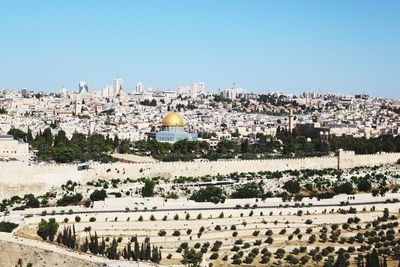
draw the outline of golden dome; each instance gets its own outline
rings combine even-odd
[[[167,114],[166,114],[163,119],[162,124],[164,126],[184,126],[184,121],[182,117],[182,116],[175,112],[171,112]]]

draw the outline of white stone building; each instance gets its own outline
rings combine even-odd
[[[29,153],[29,148],[28,143],[21,142],[13,139],[13,137],[9,135],[0,135],[0,156],[5,156],[9,157],[14,156],[28,155]]]

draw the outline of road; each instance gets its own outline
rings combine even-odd
[[[301,206],[291,205],[288,206],[284,205],[267,205],[252,207],[238,207],[234,206],[230,207],[220,207],[198,208],[170,208],[154,209],[128,210],[124,209],[106,210],[87,210],[81,211],[63,212],[54,212],[46,214],[47,215],[83,214],[90,214],[121,213],[127,213],[150,212],[168,212],[191,211],[200,211],[223,210],[238,210],[261,209],[268,209],[297,208],[301,209],[321,207],[346,207],[367,205],[371,205],[384,204],[388,202],[384,201],[371,201],[369,202],[359,202],[351,203],[343,205],[339,203],[331,204],[317,204]],[[26,215],[42,216],[42,213],[26,213]]]

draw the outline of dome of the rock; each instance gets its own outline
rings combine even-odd
[[[171,127],[172,126],[184,126],[184,121],[181,115],[175,112],[171,112],[167,114],[166,114],[164,118],[163,117],[162,125],[165,126]]]

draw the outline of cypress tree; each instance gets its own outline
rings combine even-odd
[[[343,251],[342,249],[338,251],[338,256],[334,265],[334,267],[347,267],[349,264],[345,256],[344,255],[344,249]]]
[[[103,237],[102,236],[102,240],[100,245],[98,251],[99,254],[104,255],[105,251],[105,246],[106,248],[105,242]]]
[[[56,241],[60,246],[62,239],[62,232],[60,232],[57,236]]]
[[[94,237],[94,242],[95,254],[98,254],[99,250],[98,238],[97,233],[96,231]]]
[[[62,237],[62,243],[63,245],[67,245],[68,232],[68,228],[70,227],[64,227]]]
[[[75,249],[77,245],[76,244],[76,234],[75,225],[73,224],[72,228],[73,226],[73,230],[72,233],[73,231],[72,235],[73,233],[72,240],[72,248],[73,248]]]
[[[129,255],[128,257],[129,253],[128,255],[127,249],[128,248],[124,247],[122,252],[122,256],[124,259],[128,259],[129,261]]]
[[[137,240],[137,239],[136,237],[134,241],[135,243],[134,251],[133,256],[133,258],[136,262],[139,259],[140,255],[140,249],[139,244]]]
[[[82,245],[81,247],[81,251],[86,253],[88,251],[89,245],[88,239],[86,236],[85,241]]]
[[[151,260],[152,256],[151,258],[151,251],[150,240],[151,239],[147,238],[145,240],[145,248],[146,246],[145,253],[145,260]]]
[[[157,263],[160,263],[162,258],[161,250],[159,247],[158,259]]]
[[[32,144],[33,140],[32,131],[31,132],[30,128],[28,128],[26,140],[29,144]]]
[[[364,263],[363,258],[364,258],[363,255],[359,254],[358,253],[357,260],[357,267],[364,267]]]
[[[127,247],[127,259],[130,260],[132,256],[132,251],[131,244],[132,243],[128,242]]]
[[[367,254],[366,261],[366,267],[375,267],[380,266],[379,257],[377,252],[376,249],[373,249],[372,253]]]
[[[118,244],[115,238],[113,238],[111,246],[107,249],[107,258],[110,259],[118,259],[119,257],[118,258],[117,248]]]
[[[158,257],[158,252],[157,248],[153,246],[152,249],[151,261],[157,263]]]
[[[142,262],[145,258],[145,249],[144,244],[142,241],[139,257],[139,258]]]
[[[67,243],[67,247],[73,248],[72,247],[72,230],[70,226],[68,229]]]

